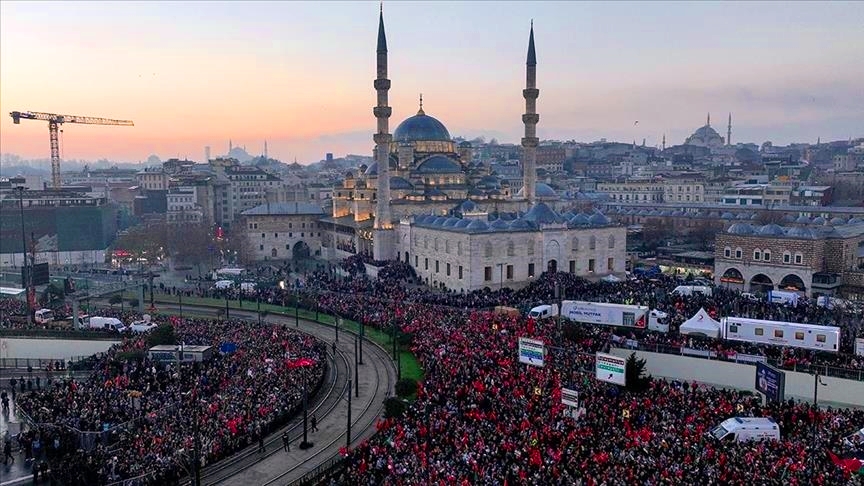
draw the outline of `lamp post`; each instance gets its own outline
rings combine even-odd
[[[299,301],[300,295],[299,288],[296,288],[295,299],[295,327],[299,327]]]
[[[359,379],[358,344],[359,340],[358,336],[355,336],[354,341],[354,374],[355,392],[355,396],[359,398]]]
[[[28,326],[32,325],[33,313],[34,310],[30,300],[30,282],[32,282],[32,277],[28,271],[27,260],[27,250],[24,220],[24,210],[23,196],[25,188],[24,186],[18,186],[17,189],[19,194],[20,214],[22,245],[22,256],[23,260],[22,267],[22,286],[25,290],[28,304],[27,321]]]
[[[225,294],[225,310],[226,320],[230,319],[229,318],[229,296],[227,292]]]
[[[182,292],[178,292],[178,300],[180,319],[184,318],[183,317],[182,300]]]
[[[261,308],[260,294],[258,297],[257,295],[257,305],[258,321],[259,327],[262,323]]]
[[[350,448],[351,442],[351,432],[352,418],[351,413],[352,399],[351,395],[352,381],[349,377],[348,383],[347,394],[348,405],[347,410],[347,425],[346,444],[346,448]]]
[[[306,374],[304,369],[303,384],[303,441],[299,445],[300,449],[304,449],[303,450],[311,448],[314,444],[308,441],[308,400],[307,379]]]
[[[365,322],[362,318],[360,324],[359,348],[359,364],[363,366],[363,341],[365,334]]]

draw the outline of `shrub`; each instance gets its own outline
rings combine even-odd
[[[395,391],[399,397],[408,397],[412,396],[416,394],[418,389],[418,385],[416,381],[411,379],[405,378],[398,380],[395,386]]]
[[[174,327],[169,324],[162,324],[151,331],[147,337],[147,343],[148,347],[151,347],[159,345],[171,345],[176,344],[176,337]]]
[[[385,412],[385,418],[400,418],[405,412],[407,408],[407,404],[401,399],[396,397],[390,397],[384,400]]]

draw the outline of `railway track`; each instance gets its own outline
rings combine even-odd
[[[347,431],[343,425],[340,431],[324,436],[320,433],[309,438],[315,443],[314,448],[299,453],[297,447],[302,439],[303,421],[301,415],[264,439],[265,452],[259,454],[256,443],[229,457],[200,470],[201,485],[238,485],[255,484],[265,486],[292,484],[313,469],[337,455],[345,443]],[[395,382],[395,370],[388,354],[381,348],[367,341],[364,352],[364,361],[360,384],[363,390],[359,399],[355,399],[352,408],[352,444],[374,433],[374,427],[383,410],[383,400],[392,392]],[[326,423],[336,420],[341,424],[347,424],[345,394],[355,392],[348,389],[348,380],[353,378],[353,340],[343,339],[337,345],[335,352],[327,351],[331,362],[322,390],[314,397],[309,409],[310,416],[315,413],[320,429]],[[300,330],[331,344],[336,332],[328,326],[301,320]],[[184,313],[187,309],[201,315],[216,315],[217,309],[201,306],[184,306]],[[295,321],[291,318],[271,315],[265,320],[269,323],[286,327]],[[292,448],[288,458],[283,451],[281,436],[286,430],[291,438]],[[257,313],[232,310],[232,317],[257,319]],[[189,476],[181,484],[192,485],[193,479]],[[162,304],[162,308],[174,310],[176,306]],[[320,436],[321,443],[313,441]],[[351,335],[343,331],[343,336]]]

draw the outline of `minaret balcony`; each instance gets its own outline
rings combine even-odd
[[[523,97],[527,99],[535,99],[539,97],[539,89],[535,88],[525,88],[527,89],[523,89]]]
[[[388,79],[375,79],[374,82],[374,89],[377,90],[389,90],[391,86],[391,81]]]
[[[392,108],[387,106],[374,106],[373,109],[373,113],[376,118],[389,118],[392,112]]]
[[[534,113],[536,114],[523,114],[522,116],[522,120],[524,124],[537,124],[539,121],[539,114]]]

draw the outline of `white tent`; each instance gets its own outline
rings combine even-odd
[[[612,274],[606,276],[601,279],[602,281],[612,283],[616,283],[621,281],[621,279]]]
[[[691,335],[700,335],[708,337],[719,338],[720,334],[720,323],[710,317],[710,316],[704,309],[700,309],[695,315],[681,325],[680,330],[680,334]]]

